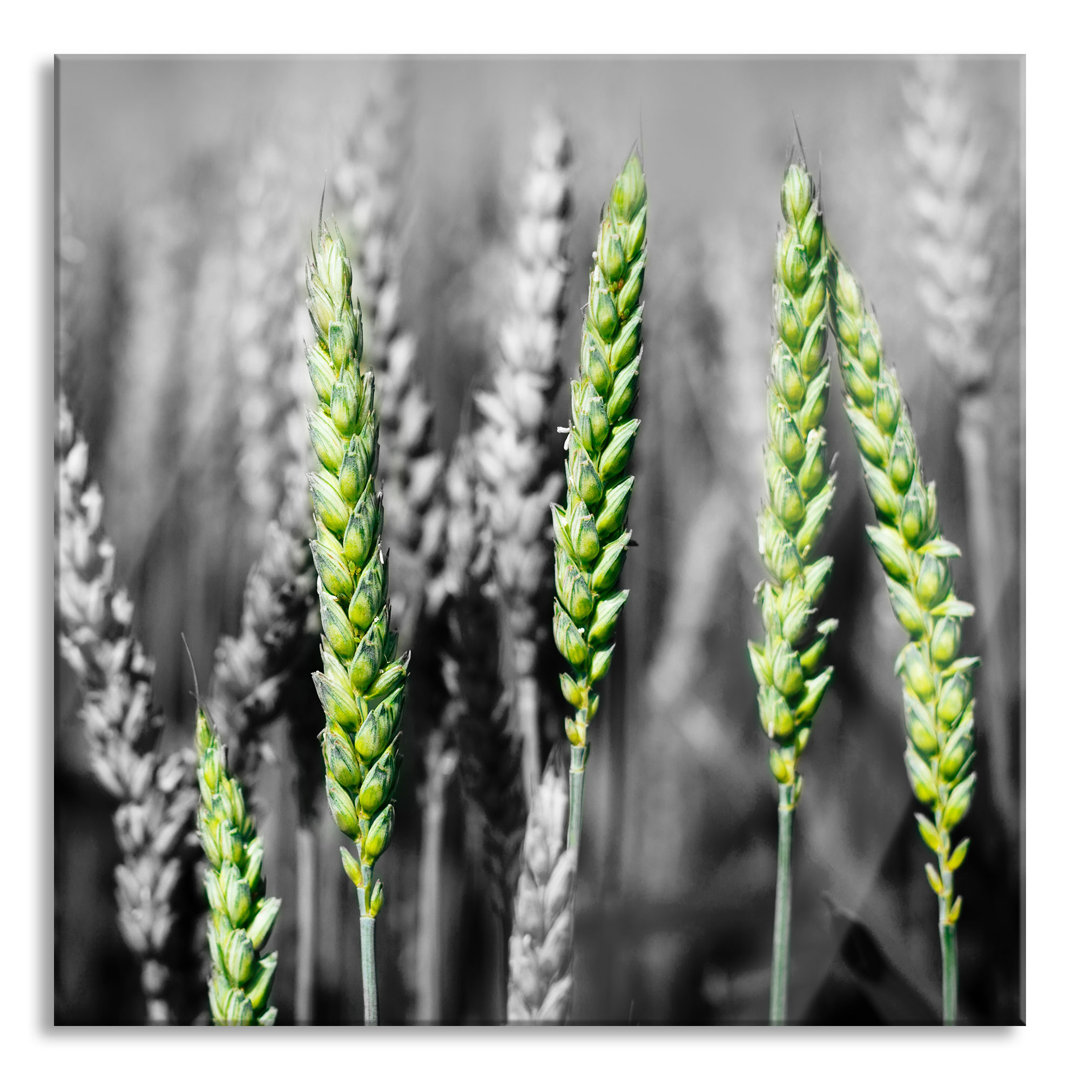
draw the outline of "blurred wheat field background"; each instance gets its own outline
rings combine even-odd
[[[818,179],[829,232],[866,287],[905,390],[928,479],[936,480],[944,528],[966,555],[954,565],[959,594],[976,602],[964,643],[985,662],[977,676],[979,789],[966,825],[973,839],[962,882],[960,1018],[968,1024],[1015,1024],[1022,1016],[1023,497],[1024,64],[1019,57],[960,58],[948,96],[982,148],[962,197],[984,211],[973,239],[949,206],[919,200],[918,68],[904,57],[138,59],[66,57],[57,62],[59,362],[57,375],[86,441],[138,636],[156,664],[153,685],[170,748],[191,745],[195,712],[189,663],[208,682],[219,638],[239,633],[245,580],[282,496],[283,469],[269,465],[270,443],[303,445],[303,415],[274,415],[263,373],[308,405],[303,270],[321,209],[350,231],[341,178],[357,154],[400,153],[403,250],[395,314],[415,340],[414,376],[432,406],[431,449],[445,455],[476,417],[471,395],[488,380],[509,295],[515,223],[539,109],[556,114],[569,133],[572,209],[556,417],[565,418],[599,208],[634,143],[641,147],[649,186],[649,258],[633,542],[621,580],[631,593],[593,742],[574,941],[574,1023],[751,1024],[767,1017],[775,854],[775,796],[745,643],[760,630],[753,592],[762,575],[755,519],[761,503],[779,182],[798,138]],[[790,1020],[807,1024],[936,1022],[939,948],[903,760],[904,715],[893,663],[902,642],[863,527],[873,520],[837,391],[826,418],[839,483],[821,548],[836,560],[821,614],[840,621],[829,647],[835,674],[807,754],[796,851]],[[443,648],[436,627],[416,631],[395,842],[381,865],[389,904],[380,919],[379,981],[384,1023],[496,1023],[500,932],[484,891],[480,830],[454,778],[446,785],[434,998],[418,950],[420,852]],[[76,681],[58,654],[55,719],[55,1022],[62,1024],[141,1023],[140,976],[115,924],[112,804],[88,768]],[[277,926],[279,1023],[295,1023],[296,827],[305,814],[290,735],[278,724],[261,754],[251,798],[266,847],[265,877],[283,904]],[[360,946],[350,888],[337,862],[337,829],[319,804],[312,818],[320,850],[313,1022],[353,1023],[360,1014]],[[941,324],[974,328],[971,348],[987,359],[978,389],[990,485],[979,503],[961,449],[970,385],[944,365]],[[976,305],[944,311],[929,282],[919,208],[940,220],[946,251],[977,249]],[[561,742],[561,713],[544,703],[543,750]],[[310,745],[318,771],[319,702],[310,692]],[[371,132],[391,131],[398,144],[380,149]]]

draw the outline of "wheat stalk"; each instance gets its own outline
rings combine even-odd
[[[285,482],[290,492],[276,519],[265,526],[263,548],[245,584],[240,634],[223,638],[217,645],[208,711],[221,719],[222,737],[233,747],[235,769],[243,782],[250,783],[259,759],[267,755],[266,727],[284,711],[289,680],[296,678],[309,657],[307,622],[315,607],[314,583],[305,521],[292,490],[303,496],[301,471],[294,467],[286,471],[293,479]]]
[[[778,235],[774,267],[775,334],[767,392],[769,436],[764,449],[768,498],[759,516],[759,546],[768,576],[758,589],[765,635],[761,642],[749,642],[749,655],[757,683],[760,722],[771,741],[769,764],[779,786],[778,817],[779,838],[770,1022],[785,1023],[790,945],[792,820],[802,786],[797,763],[808,742],[813,720],[832,675],[832,667],[821,668],[827,640],[836,620],[811,623],[833,565],[830,556],[811,560],[811,553],[820,538],[836,484],[828,468],[824,420],[829,390],[826,295],[827,254],[822,217],[812,179],[801,163],[790,164],[780,192],[784,224]]]
[[[245,804],[243,788],[228,769],[225,750],[203,708],[198,709],[195,743],[197,758],[196,775],[200,793],[197,830],[208,865],[203,876],[210,913],[207,928],[211,970],[208,988],[213,1024],[235,1026],[274,1025],[278,1009],[268,1004],[277,965],[277,952],[262,956],[263,947],[272,930],[282,901],[267,895],[262,871],[263,846]]]
[[[289,421],[300,404],[290,379],[294,368],[294,346],[290,330],[297,299],[293,259],[294,249],[285,164],[281,151],[273,144],[264,142],[254,148],[239,180],[236,221],[235,282],[228,326],[236,378],[235,396],[238,402],[239,452],[236,463],[240,494],[248,509],[249,534],[258,543],[290,492],[291,465],[304,455],[303,436],[293,442],[296,429]]]
[[[65,397],[61,393],[57,428],[58,492],[57,584],[60,652],[78,677],[84,698],[79,714],[87,737],[90,767],[100,783],[120,804],[112,818],[122,858],[115,870],[120,931],[139,962],[149,1021],[168,1024],[176,1018],[170,1002],[170,933],[175,922],[174,895],[189,868],[184,846],[197,798],[191,780],[190,751],[163,755],[160,748],[164,719],[151,700],[153,665],[132,633],[133,605],[115,580],[115,551],[102,525],[104,503],[100,489],[88,479],[88,447],[77,431]]]
[[[398,637],[390,628],[387,563],[381,548],[382,496],[375,489],[379,428],[374,399],[374,373],[360,364],[363,342],[359,311],[353,306],[351,267],[342,238],[321,223],[307,272],[308,306],[317,340],[308,350],[308,368],[320,407],[308,413],[311,439],[320,467],[309,476],[316,532],[312,545],[323,631],[322,647],[323,671],[312,676],[327,720],[321,735],[327,797],[334,820],[356,846],[357,858],[342,847],[343,866],[356,888],[360,909],[366,1023],[379,1022],[374,957],[374,922],[383,902],[383,884],[374,877],[373,866],[390,841],[394,822],[393,800],[399,769],[399,727],[409,656],[394,660]]]
[[[536,668],[540,631],[538,608],[550,566],[549,548],[544,543],[545,524],[552,502],[562,494],[563,479],[548,440],[551,407],[559,385],[558,348],[564,314],[564,297],[568,268],[566,256],[571,204],[569,181],[570,144],[566,132],[555,119],[545,116],[538,122],[519,208],[512,269],[510,309],[500,329],[491,387],[476,394],[475,400],[483,421],[474,433],[484,527],[491,532],[494,576],[505,621],[505,640],[512,659],[514,710],[523,735],[522,761],[527,793],[536,789],[541,761],[540,724]]]
[[[331,182],[343,213],[343,227],[354,251],[356,292],[364,317],[363,363],[376,373],[376,400],[382,452],[381,461],[387,508],[384,520],[385,543],[399,569],[391,593],[391,603],[399,615],[401,639],[410,648],[425,604],[425,587],[438,571],[444,525],[439,482],[445,462],[433,443],[434,411],[417,373],[417,340],[402,321],[402,262],[408,145],[407,134],[410,98],[401,68],[391,65],[383,68],[371,87],[359,126]]]
[[[953,876],[968,851],[967,839],[953,847],[952,832],[968,811],[973,795],[974,709],[972,671],[978,660],[960,655],[962,619],[972,616],[974,608],[956,598],[948,561],[961,553],[941,535],[934,484],[924,482],[914,433],[895,371],[886,365],[879,327],[854,276],[833,249],[830,253],[829,307],[845,392],[845,410],[858,448],[867,488],[879,524],[867,532],[884,571],[894,614],[911,639],[900,652],[895,669],[902,681],[907,742],[905,765],[916,799],[932,811],[933,819],[916,814],[920,836],[937,857],[937,867],[926,864],[927,879],[938,898],[943,981],[942,1022],[955,1024],[957,1004],[956,926],[962,899],[953,893]]]
[[[505,937],[527,807],[520,760],[522,749],[520,730],[514,725],[509,696],[500,673],[499,652],[500,627],[497,598],[493,581],[491,536],[483,529],[475,446],[467,434],[456,440],[446,478],[448,512],[446,558],[440,585],[445,595],[446,644],[442,658],[442,673],[447,692],[445,727],[453,733],[459,754],[458,773],[465,796],[482,822],[485,863],[493,905]]]
[[[984,703],[986,732],[990,750],[990,789],[996,809],[1011,835],[1016,831],[1015,799],[1011,777],[1012,738],[1009,726],[1004,644],[998,611],[1004,561],[994,500],[993,464],[998,427],[991,390],[995,375],[993,330],[1000,297],[994,286],[994,243],[1001,216],[986,183],[987,148],[981,140],[955,56],[917,57],[903,90],[909,111],[903,133],[908,162],[910,204],[915,228],[910,247],[916,257],[918,290],[925,318],[925,336],[932,356],[958,393],[959,415],[957,442],[964,464],[970,540],[972,544],[979,615],[974,627],[987,657]]]
[[[566,847],[568,796],[562,770],[552,755],[531,805],[522,846],[521,869],[516,895],[513,926],[509,942],[509,976],[507,1014],[509,1023],[565,1023],[569,1015],[572,991],[573,902],[578,850]]]
[[[565,507],[553,506],[556,594],[553,623],[555,644],[572,670],[560,676],[563,695],[576,712],[564,721],[571,747],[568,847],[575,848],[580,838],[589,724],[600,705],[595,686],[609,670],[614,647],[612,638],[619,613],[629,593],[616,587],[631,534],[624,526],[635,477],[625,472],[640,421],[627,415],[635,400],[640,362],[643,287],[646,255],[646,186],[640,158],[633,152],[615,181],[601,220],[582,333],[579,378],[571,384],[572,412],[566,443],[567,501]]]

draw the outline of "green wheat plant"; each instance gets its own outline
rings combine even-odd
[[[309,475],[316,533],[312,545],[323,633],[321,651],[324,670],[312,676],[327,721],[321,735],[327,799],[335,822],[356,848],[356,856],[341,847],[342,863],[357,892],[360,911],[365,1023],[379,1023],[375,960],[375,919],[383,903],[383,884],[374,877],[374,864],[390,842],[394,821],[394,796],[399,770],[400,723],[409,656],[396,659],[397,635],[389,628],[388,566],[381,547],[382,498],[375,486],[378,451],[378,420],[375,409],[374,372],[360,364],[363,347],[361,318],[352,298],[352,270],[342,238],[321,222],[307,271],[308,306],[316,338],[306,354],[319,408],[308,412],[309,430],[319,469]]]
[[[225,750],[204,709],[198,708],[195,741],[197,760],[196,774],[200,796],[197,823],[198,836],[208,864],[203,877],[209,911],[207,934],[211,963],[208,994],[213,1024],[224,1026],[274,1025],[278,1010],[269,1003],[277,964],[277,952],[263,956],[264,946],[273,929],[282,902],[277,898],[267,896],[262,870],[264,851],[253,819],[247,811],[243,789],[228,768]]]
[[[801,163],[790,164],[781,188],[782,225],[775,250],[774,281],[775,334],[767,392],[768,436],[764,452],[768,497],[759,516],[759,547],[768,576],[758,588],[765,639],[749,642],[749,655],[757,683],[759,719],[771,743],[769,765],[778,785],[778,853],[769,1022],[782,1025],[786,1020],[791,918],[791,853],[793,817],[803,783],[797,764],[807,745],[813,722],[832,675],[832,667],[821,667],[828,639],[836,620],[812,622],[833,565],[830,556],[812,558],[834,495],[835,479],[829,472],[824,421],[828,398],[829,370],[827,355],[827,253],[822,216],[813,181]]]
[[[635,401],[641,356],[642,298],[646,257],[647,193],[641,159],[634,151],[615,180],[601,220],[582,331],[579,378],[571,383],[571,421],[565,445],[567,493],[566,506],[552,506],[555,548],[554,641],[571,670],[560,677],[563,696],[576,712],[564,722],[571,748],[569,810],[567,847],[575,850],[580,842],[589,725],[600,706],[596,686],[609,670],[614,649],[613,634],[629,590],[618,590],[618,580],[631,535],[624,525],[635,478],[626,471],[640,421],[628,415]]]
[[[191,867],[184,841],[191,829],[197,796],[192,782],[190,750],[165,755],[160,747],[165,719],[152,702],[153,663],[133,634],[133,605],[116,580],[114,547],[103,527],[104,500],[100,488],[88,478],[88,446],[77,431],[65,397],[61,393],[57,428],[58,506],[57,586],[60,652],[77,676],[83,697],[79,715],[86,736],[91,770],[104,789],[120,804],[112,818],[121,857],[115,871],[119,930],[139,964],[148,1017],[152,1024],[168,1024],[177,1020],[172,991],[177,980],[170,938],[177,919],[178,893]]]
[[[565,1024],[569,1016],[572,995],[573,901],[578,851],[565,845],[568,797],[563,768],[552,755],[530,808],[522,848],[521,867],[513,913],[513,923],[509,944],[509,963],[507,1017],[509,1023],[534,1024]]]
[[[907,743],[904,760],[912,791],[932,815],[916,814],[920,836],[936,857],[937,865],[926,863],[926,876],[938,900],[942,974],[942,1022],[956,1023],[958,975],[956,929],[962,898],[954,893],[954,875],[966,856],[969,840],[954,844],[953,832],[968,811],[974,793],[975,775],[972,771],[974,740],[973,669],[979,661],[961,654],[961,621],[974,613],[972,605],[956,599],[949,562],[961,552],[941,535],[934,483],[924,482],[915,437],[896,372],[886,364],[879,326],[853,274],[831,248],[829,280],[830,319],[837,344],[845,394],[844,407],[858,450],[877,525],[868,528],[869,539],[883,568],[893,612],[910,639],[899,653],[895,669],[902,682]]]
[[[541,763],[540,714],[536,669],[541,630],[538,615],[550,565],[550,548],[543,537],[551,504],[562,495],[563,482],[559,460],[548,445],[553,400],[559,386],[558,348],[563,324],[571,196],[569,179],[570,143],[564,128],[552,117],[542,116],[537,124],[518,208],[510,281],[511,299],[500,328],[490,387],[475,394],[481,421],[474,435],[484,527],[491,532],[494,578],[500,600],[513,676],[513,709],[523,737],[521,760],[529,797],[538,784]]]

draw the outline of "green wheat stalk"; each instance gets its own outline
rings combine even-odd
[[[312,676],[327,720],[321,736],[327,798],[335,822],[356,847],[356,856],[341,848],[343,866],[358,893],[362,945],[365,1023],[379,1023],[375,971],[375,919],[383,903],[383,884],[374,877],[373,865],[389,843],[395,821],[393,800],[399,769],[400,721],[409,657],[394,659],[398,636],[389,628],[388,565],[381,548],[382,497],[375,487],[379,427],[375,408],[373,372],[359,363],[363,347],[361,316],[352,299],[352,270],[342,238],[322,223],[307,270],[308,308],[317,339],[307,352],[308,368],[319,406],[307,414],[311,439],[320,468],[309,476],[316,534],[312,544],[323,633],[321,650],[324,670]]]
[[[567,505],[552,507],[555,547],[554,641],[572,671],[560,675],[562,694],[576,712],[564,722],[571,746],[568,847],[575,850],[580,841],[589,724],[600,706],[596,686],[610,668],[616,622],[629,593],[616,587],[631,534],[624,526],[635,477],[625,473],[640,421],[627,415],[635,401],[641,353],[642,297],[646,256],[647,193],[642,165],[636,152],[631,155],[614,183],[601,220],[582,331],[579,378],[571,384],[572,414],[566,442]]]
[[[255,822],[247,812],[242,786],[228,770],[225,751],[204,709],[198,708],[195,744],[197,759],[196,775],[201,798],[196,829],[207,861],[204,882],[210,914],[206,928],[212,969],[207,987],[213,1024],[233,1026],[274,1025],[278,1010],[268,1003],[277,965],[277,952],[262,956],[263,947],[272,930],[281,905],[280,899],[267,896],[262,870],[263,845],[256,832]]]
[[[826,295],[827,254],[822,217],[812,179],[801,163],[789,165],[780,191],[784,224],[777,239],[774,268],[775,336],[767,391],[769,434],[764,450],[768,498],[759,516],[759,548],[769,577],[758,588],[765,638],[749,642],[749,655],[757,683],[760,722],[771,742],[769,765],[779,785],[777,878],[770,1001],[770,1023],[785,1023],[790,952],[792,824],[802,785],[797,763],[808,742],[814,718],[832,675],[832,667],[821,668],[827,641],[837,621],[811,622],[832,568],[831,557],[811,558],[833,498],[836,479],[829,473],[824,422],[829,390]]]
[[[907,742],[905,765],[916,799],[930,809],[934,818],[916,814],[920,836],[937,857],[937,866],[925,865],[929,883],[938,898],[942,973],[942,1015],[944,1024],[955,1024],[957,1015],[957,958],[956,927],[962,899],[954,894],[953,876],[967,855],[968,839],[953,846],[952,833],[969,809],[974,791],[974,709],[972,671],[979,660],[960,655],[962,620],[974,614],[973,606],[956,599],[949,562],[961,552],[941,535],[934,484],[924,482],[914,433],[895,371],[886,365],[879,326],[865,303],[860,285],[835,251],[830,251],[829,316],[837,343],[845,393],[845,410],[859,451],[866,485],[879,524],[867,532],[884,571],[893,611],[911,640],[900,650],[895,669],[902,682]]]

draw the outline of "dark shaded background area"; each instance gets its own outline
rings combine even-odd
[[[424,59],[405,63],[412,101],[410,219],[402,311],[420,341],[420,372],[437,412],[437,443],[448,449],[488,363],[505,293],[507,254],[536,107],[554,107],[571,132],[575,207],[563,372],[574,372],[589,256],[607,187],[636,140],[644,151],[650,203],[646,322],[631,552],[623,578],[631,593],[590,761],[576,935],[574,1020],[581,1023],[760,1024],[767,1012],[775,857],[775,793],[744,643],[761,632],[752,592],[762,574],[754,518],[764,490],[761,457],[771,324],[770,274],[781,178],[798,131],[820,185],[829,232],[871,297],[910,406],[927,477],[937,481],[944,534],[970,550],[953,392],[927,351],[909,220],[902,122],[906,60],[876,58]],[[157,661],[156,697],[169,718],[172,745],[193,739],[194,713],[182,631],[203,674],[221,633],[235,633],[252,539],[223,525],[235,476],[199,436],[229,381],[209,338],[230,297],[199,286],[231,251],[230,229],[251,147],[268,139],[283,150],[300,297],[302,265],[326,178],[363,115],[358,103],[385,60],[65,59],[58,64],[58,166],[78,261],[65,385],[89,447],[142,641]],[[822,549],[836,559],[822,614],[840,620],[829,650],[836,672],[804,758],[805,786],[796,822],[790,1017],[804,1024],[934,1023],[940,995],[936,915],[904,767],[900,686],[891,669],[902,640],[863,528],[872,516],[837,391],[827,420],[839,483]],[[965,59],[960,74],[987,149],[987,191],[999,207],[995,239],[1006,279],[993,325],[998,612],[1007,668],[1000,673],[1011,738],[1012,807],[995,808],[984,781],[960,833],[973,838],[959,881],[961,1022],[1015,1024],[1023,1014],[1020,750],[1023,712],[1023,204],[1022,61]],[[138,975],[114,925],[111,805],[86,768],[72,675],[56,656],[55,1022],[62,1024],[139,1023]],[[474,838],[454,789],[445,857],[444,1016],[448,1023],[485,1023],[492,1015],[494,925],[484,905]],[[411,1020],[420,743],[409,746],[394,843],[380,866],[388,901],[380,920],[380,989],[385,1022]],[[336,858],[336,830],[324,812],[318,1020],[352,1024],[361,1014],[356,904]],[[282,956],[276,993],[283,1023],[291,1020],[293,765],[282,737],[278,762],[264,765],[255,795],[271,890],[286,901],[274,938]],[[966,626],[965,650],[980,653],[988,627],[978,613]],[[960,597],[975,594],[969,558],[954,565]],[[421,733],[431,721],[414,701],[404,723]],[[992,748],[980,742],[977,771],[985,779]],[[321,719],[312,693],[312,752]],[[302,322],[297,321],[296,364],[302,367]]]

